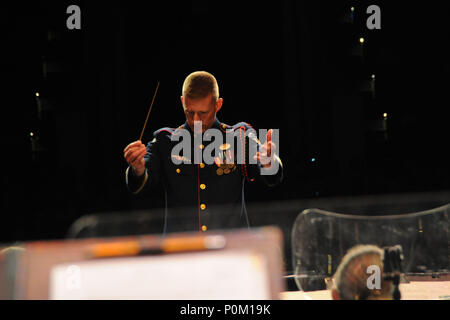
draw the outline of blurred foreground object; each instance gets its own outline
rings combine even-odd
[[[0,256],[0,279],[5,280],[0,282],[0,296],[6,299],[116,299],[189,300],[206,299],[210,300],[227,299],[278,299],[280,294],[284,289],[282,261],[282,234],[277,227],[264,227],[253,231],[243,230],[236,230],[224,232],[211,232],[206,235],[197,232],[173,234],[164,237],[149,235],[101,239],[95,238],[76,240],[29,242],[21,244],[23,250],[12,256]]]

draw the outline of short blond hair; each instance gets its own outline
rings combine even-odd
[[[211,73],[204,71],[197,71],[188,75],[185,80],[183,84],[182,91],[182,96],[191,99],[199,99],[204,98],[211,94],[214,102],[219,98],[219,90],[217,81],[215,77]]]

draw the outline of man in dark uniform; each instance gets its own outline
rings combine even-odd
[[[249,227],[249,222],[245,206],[244,189],[245,183],[261,178],[267,185],[272,186],[281,182],[283,174],[281,161],[276,154],[276,145],[272,140],[273,131],[269,130],[264,144],[260,143],[249,124],[242,122],[232,126],[221,123],[216,117],[217,112],[221,109],[223,101],[219,96],[218,84],[214,76],[207,72],[200,71],[190,74],[184,81],[181,100],[186,118],[186,123],[178,128],[163,128],[154,132],[154,139],[145,146],[141,141],[132,142],[124,149],[124,156],[129,165],[126,171],[126,183],[130,191],[136,194],[162,185],[165,191],[166,213],[163,233],[179,231],[195,231],[206,232],[206,230]],[[223,142],[216,151],[213,164],[206,161],[197,161],[212,142],[211,134],[215,128],[215,133],[223,134]],[[182,155],[174,153],[174,147],[188,135],[189,151]],[[182,221],[172,222],[171,211],[177,207],[183,207]],[[277,168],[268,174],[260,174],[265,170]]]

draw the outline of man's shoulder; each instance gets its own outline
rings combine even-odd
[[[246,122],[239,122],[233,125],[229,125],[224,123],[221,123],[220,127],[222,131],[229,132],[239,130],[248,130],[253,129],[253,126]]]
[[[184,129],[184,125],[182,125],[176,128],[168,127],[164,127],[157,130],[153,132],[153,139],[147,143],[149,146],[156,143],[163,143],[168,142],[170,143],[172,139],[172,136],[179,134],[182,130],[179,129]]]
[[[184,124],[176,128],[168,127],[164,127],[154,131],[153,135],[155,138],[159,136],[168,136],[179,133],[181,129],[185,129],[185,125]]]

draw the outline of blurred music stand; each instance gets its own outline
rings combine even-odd
[[[284,290],[282,258],[282,233],[277,227],[265,227],[249,231],[245,229],[222,232],[168,234],[165,238],[153,235],[54,241],[43,241],[23,243],[21,253],[11,257],[17,265],[13,288],[0,288],[2,292],[9,290],[6,295],[13,299],[195,299],[279,299],[280,292]],[[175,253],[126,254],[103,258],[93,258],[92,248],[102,246],[136,243],[145,244],[146,252],[158,251],[164,241],[171,241],[179,244],[205,239],[205,237],[222,240],[224,245],[222,249],[205,250],[179,250]]]

